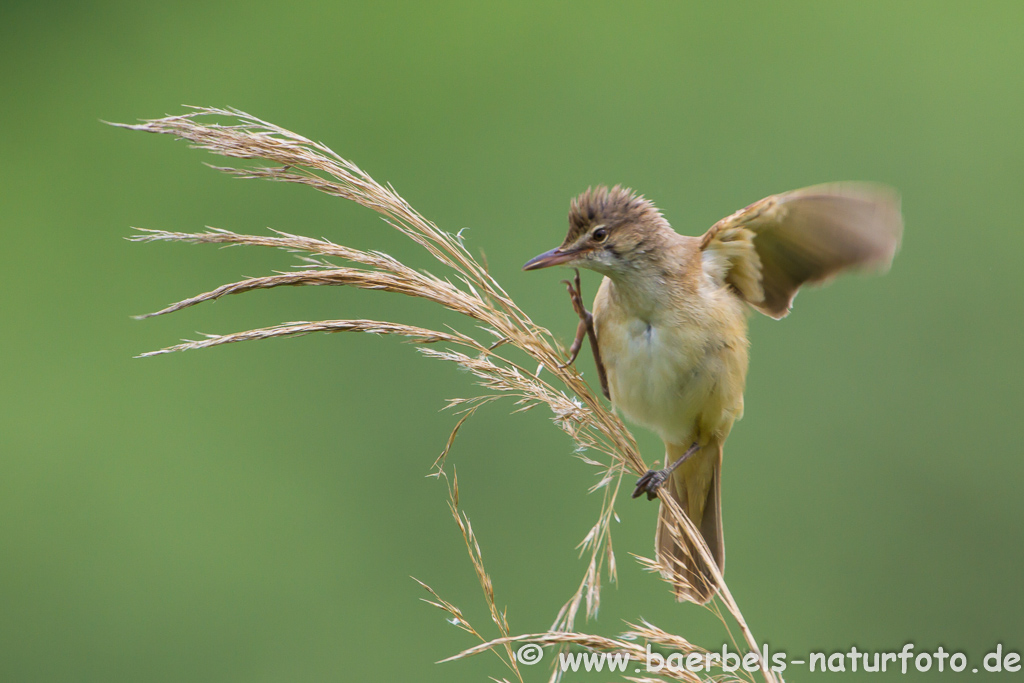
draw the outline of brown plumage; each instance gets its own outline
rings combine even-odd
[[[619,227],[625,224],[636,224],[642,221],[664,222],[663,216],[652,203],[628,189],[617,185],[610,189],[602,186],[590,188],[571,201],[568,219],[570,228],[566,240],[575,239],[597,223],[602,223],[610,226]]]
[[[887,268],[899,244],[902,226],[897,195],[887,188],[864,184],[836,184],[819,186],[768,197],[716,223],[703,237],[679,236],[651,202],[623,187],[589,189],[571,202],[568,235],[561,246],[530,261],[524,268],[530,270],[559,264],[592,269],[605,275],[594,302],[593,317],[584,310],[573,354],[589,330],[606,383],[605,393],[626,417],[657,432],[666,445],[666,470],[645,475],[636,492],[652,492],[667,477],[668,490],[700,531],[720,570],[724,570],[724,544],[721,519],[721,450],[734,422],[743,414],[743,393],[748,360],[746,319],[750,306],[776,319],[785,316],[800,285],[823,282],[847,268]],[[704,603],[717,592],[710,570],[661,511],[655,549],[662,564],[684,578],[677,585],[677,598]]]

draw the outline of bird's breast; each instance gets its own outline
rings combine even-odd
[[[706,326],[677,320],[667,323],[633,317],[620,311],[620,315],[600,316],[597,321],[598,340],[607,373],[613,403],[626,417],[657,432],[665,441],[680,444],[687,443],[699,426],[701,431],[727,429],[742,409],[742,392],[746,366],[745,340],[739,343]]]

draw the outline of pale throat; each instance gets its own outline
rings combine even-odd
[[[644,259],[642,263],[636,263],[604,274],[612,281],[611,294],[623,311],[649,325],[657,325],[662,322],[663,314],[669,310],[670,288],[679,284],[672,282],[671,275],[665,267],[654,259]]]

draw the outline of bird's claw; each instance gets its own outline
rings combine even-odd
[[[583,340],[588,330],[593,324],[592,314],[588,311],[583,303],[579,271],[575,270],[574,281],[565,280],[561,281],[566,285],[574,311],[578,316],[580,320],[574,340],[569,350],[568,362],[559,368],[563,369],[569,367],[575,362],[581,348]]]
[[[572,365],[576,359],[582,346],[584,338],[589,338],[603,394],[606,398],[610,398],[607,376],[602,362],[595,329],[593,314],[587,310],[583,302],[579,270],[576,268],[573,280],[562,280],[568,290],[574,311],[579,318],[576,335],[573,342],[568,351],[568,361],[559,368],[564,369]]]
[[[669,470],[663,469],[661,470],[649,470],[637,481],[635,489],[631,497],[636,498],[645,493],[649,501],[657,497],[657,489],[666,481],[670,474]]]
[[[586,309],[582,298],[581,281],[579,271],[576,269],[573,281],[563,279],[562,283],[566,285],[574,311],[582,320],[586,320],[590,314]]]

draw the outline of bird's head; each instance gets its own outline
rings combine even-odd
[[[659,236],[662,231],[671,229],[657,208],[648,200],[629,189],[617,185],[610,189],[602,186],[589,189],[571,201],[569,216],[569,231],[561,246],[533,258],[523,266],[523,270],[533,270],[558,265],[590,269],[613,278],[639,268],[652,257],[660,244]]]

